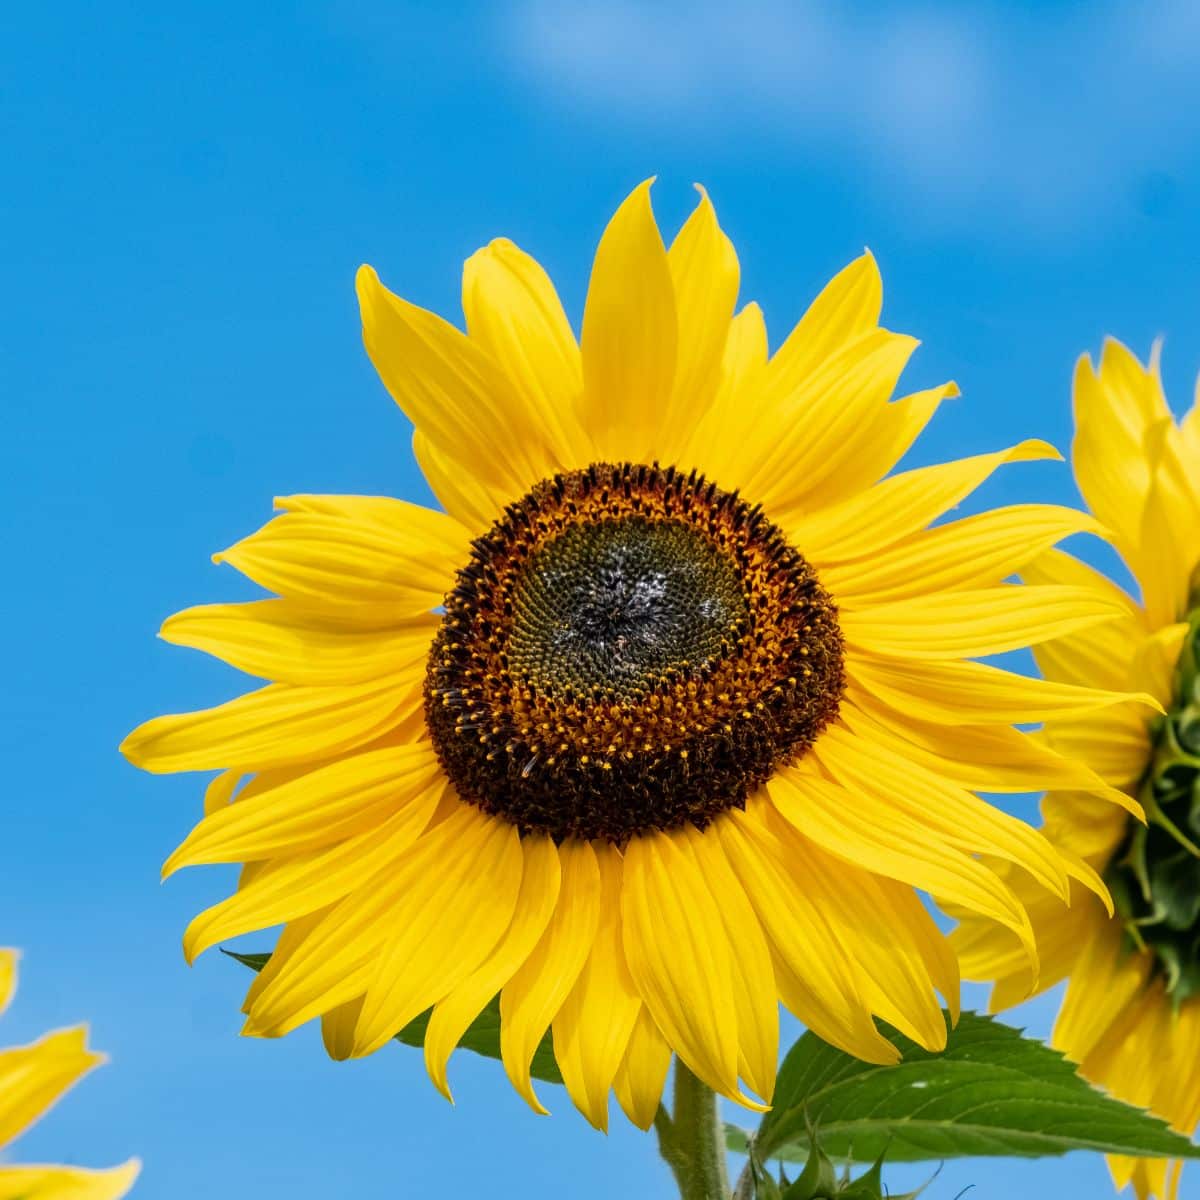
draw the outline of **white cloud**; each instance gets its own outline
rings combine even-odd
[[[987,214],[1046,231],[1073,224],[1082,205],[1094,216],[1134,203],[1144,185],[1189,164],[1200,139],[1200,8],[1191,0],[1160,0],[1135,6],[1098,4],[1030,13],[963,6],[895,9],[777,0],[663,2],[519,0],[506,16],[508,54],[533,85],[599,119],[672,130],[684,142],[750,135],[783,150],[832,156],[858,170],[884,174],[899,185],[898,195],[942,220]]]

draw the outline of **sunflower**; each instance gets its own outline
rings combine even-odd
[[[916,341],[880,327],[881,281],[868,253],[833,278],[772,357],[759,307],[735,308],[739,263],[705,193],[668,250],[653,218],[647,181],[624,200],[599,241],[578,344],[546,272],[511,242],[497,239],[465,263],[465,332],[387,291],[369,266],[357,276],[366,348],[386,387],[414,426],[414,453],[445,512],[389,498],[295,494],[268,525],[218,556],[277,597],[187,610],[164,623],[166,641],[203,650],[271,683],[215,709],[149,720],[122,745],[129,760],[154,772],[222,769],[208,788],[204,818],[165,864],[246,863],[236,893],[197,917],[184,935],[188,960],[223,939],[283,924],[274,953],[246,996],[246,1034],[279,1037],[318,1016],[332,1057],[366,1056],[427,1010],[426,1067],[447,1096],[447,1059],[476,1016],[499,995],[502,1059],[513,1086],[538,1111],[530,1060],[547,1033],[570,1098],[596,1127],[607,1127],[609,1090],[639,1127],[652,1122],[672,1053],[714,1091],[759,1107],[773,1095],[780,1001],[824,1039],[872,1063],[897,1059],[875,1016],[934,1050],[946,1042],[939,994],[956,1009],[959,967],[915,889],[927,889],[1002,922],[1035,961],[1032,925],[1013,888],[974,856],[1010,859],[1058,899],[1077,881],[1104,896],[1095,873],[972,792],[1072,787],[1136,810],[1137,802],[1012,726],[1035,717],[1092,714],[1127,700],[1126,694],[1033,681],[972,660],[1121,619],[1121,603],[1070,584],[1027,587],[1001,582],[1043,550],[1096,522],[1070,509],[1022,504],[927,529],[1005,463],[1058,457],[1039,441],[885,478],[955,385],[890,398]]]
[[[1200,593],[1194,573],[1200,557],[1200,406],[1176,424],[1164,398],[1155,352],[1146,368],[1120,343],[1108,341],[1096,369],[1085,355],[1077,365],[1074,386],[1076,432],[1072,462],[1081,494],[1102,522],[1140,589],[1140,604],[1098,572],[1060,551],[1050,550],[1023,571],[1034,586],[1072,585],[1123,607],[1119,620],[1054,639],[1035,650],[1043,675],[1056,685],[1144,689],[1168,711],[1152,719],[1128,704],[1101,709],[1084,718],[1055,715],[1044,727],[1045,746],[1088,763],[1106,782],[1140,801],[1148,819],[1145,824],[1077,789],[1052,789],[1043,800],[1044,834],[1102,874],[1116,902],[1115,914],[1085,894],[1070,909],[1010,878],[1032,919],[1042,954],[1041,989],[1069,980],[1052,1039],[1094,1081],[1128,1102],[1151,1109],[1187,1135],[1200,1121],[1200,862]],[[991,1005],[1005,1008],[1029,989],[1018,943],[989,922],[967,918],[953,936],[967,976],[996,982]],[[1181,1162],[1113,1157],[1108,1161],[1118,1189],[1133,1183],[1139,1198],[1176,1196]]]
[[[90,1071],[107,1060],[87,1047],[87,1027],[81,1026],[52,1032],[32,1044],[0,1050],[0,1151],[38,1120],[61,1096]],[[0,1164],[0,1200],[32,1200],[33,1196],[54,1200],[119,1200],[127,1194],[138,1177],[141,1163],[134,1159],[110,1170],[92,1170],[62,1165],[20,1165]],[[8,1008],[16,989],[19,956],[15,950],[0,947],[0,1014]]]

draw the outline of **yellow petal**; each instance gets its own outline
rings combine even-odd
[[[923,661],[888,662],[882,659],[865,659],[861,656],[846,663],[851,683],[847,695],[868,694],[900,712],[908,712],[918,719],[938,724],[1008,725],[1039,722],[1088,713],[1114,706],[1135,703],[1159,708],[1154,698],[1138,693],[1108,691],[1021,676],[979,662]]]
[[[624,883],[621,902],[624,946],[629,969],[648,1011],[680,1059],[713,1089],[728,1097],[737,1097],[737,1013],[732,982],[734,962],[718,909],[693,859],[681,849],[672,835],[656,833],[633,838],[626,849]]]
[[[742,445],[753,466],[745,472],[745,489],[782,521],[798,508],[816,506],[814,495],[826,479],[835,478],[848,466],[857,467],[857,450],[865,432],[888,403],[900,375],[918,343],[912,338],[876,329],[823,363],[790,394],[780,399],[777,409],[743,432]]]
[[[413,699],[398,693],[393,681],[384,679],[342,687],[319,687],[273,684],[211,709],[154,718],[131,732],[119,749],[132,764],[156,773],[227,768],[255,770],[331,756],[360,746],[395,725]]]
[[[1054,1028],[1053,1043],[1076,1062],[1083,1062],[1116,1022],[1128,1005],[1144,988],[1152,963],[1151,955],[1129,953],[1124,943],[1124,934],[1119,921],[1109,921],[1100,926],[1094,936],[1078,947],[1078,954]]]
[[[643,1130],[648,1130],[653,1123],[660,1104],[667,1073],[671,1059],[670,1048],[644,1006],[640,1010],[622,1062],[614,1081],[614,1091],[625,1114],[634,1125]]]
[[[622,858],[617,850],[609,845],[595,846],[601,877],[600,917],[590,953],[574,985],[552,1022],[554,1054],[569,1094],[580,1111],[595,1128],[608,1131],[608,1093],[622,1061],[642,1003],[627,968],[621,941]]]
[[[1129,596],[1099,572],[1065,552],[1051,549],[1040,554],[1020,570],[1025,582],[1036,585],[1061,585],[1088,588],[1123,610],[1118,618],[1039,645],[1034,652],[1040,670],[1047,679],[1058,682],[1119,690],[1131,686],[1131,666],[1138,646],[1146,636],[1144,616]]]
[[[331,904],[354,891],[382,870],[390,869],[427,827],[437,802],[438,790],[431,788],[410,797],[392,816],[374,827],[335,846],[264,863],[263,868],[233,895],[196,916],[184,934],[184,954],[189,963],[218,942],[291,920]]]
[[[367,1055],[380,1048],[414,1018],[439,1001],[476,970],[499,941],[511,921],[520,888],[523,860],[519,835],[514,825],[476,811],[472,824],[450,837],[439,833],[448,822],[426,833],[427,850],[400,864],[396,874],[406,876],[406,886],[394,899],[385,919],[386,938],[379,953],[355,1033],[354,1054]]]
[[[930,1051],[944,1050],[947,1034],[945,1020],[921,948],[910,935],[915,898],[910,891],[829,856],[782,819],[771,806],[763,806],[764,821],[816,902],[821,906],[870,1010]]]
[[[1151,742],[1146,720],[1129,713],[1107,713],[1104,721],[1057,721],[1047,728],[1046,737],[1054,749],[1065,756],[1078,758],[1085,762],[1104,780],[1115,787],[1134,791],[1151,758]]]
[[[11,948],[0,948],[0,1014],[7,1010],[16,992],[18,979],[18,967],[20,956],[19,951]]]
[[[740,272],[735,249],[718,224],[716,213],[704,188],[696,185],[701,199],[670,247],[668,258],[678,319],[677,361],[671,394],[660,426],[665,442],[655,449],[663,462],[681,462],[682,443],[712,401],[721,380],[721,366],[738,292]]]
[[[961,395],[958,385],[951,381],[932,388],[922,390],[884,404],[878,404],[866,416],[865,423],[855,436],[853,455],[843,459],[836,472],[826,472],[824,478],[806,494],[807,507],[820,508],[831,506],[875,484],[891,471],[912,446],[931,420],[943,401]],[[792,509],[787,514],[780,512],[775,519],[786,524],[803,518],[803,511]]]
[[[441,772],[432,744],[425,743],[377,749],[339,759],[222,808],[200,822],[163,866],[164,878],[183,867],[202,863],[235,862],[306,853],[383,823],[386,817],[414,796],[430,791]]]
[[[876,1029],[854,973],[821,905],[807,889],[803,874],[789,863],[776,838],[749,812],[734,811],[715,822],[730,862],[754,908],[773,951],[776,982],[785,1005],[820,1037],[868,1062],[887,1063],[898,1061],[899,1053]]]
[[[164,623],[159,636],[170,643],[204,651],[249,674],[277,682],[313,685],[347,684],[389,675],[394,677],[411,668],[421,669],[440,619],[432,613],[411,618],[383,631],[339,627],[314,616],[311,611],[285,600],[266,600],[248,603],[203,605],[178,612]]]
[[[286,923],[267,962],[256,974],[249,985],[240,1010],[248,1015],[260,994],[278,975],[288,960],[333,909],[332,904]]]
[[[904,755],[870,738],[857,737],[843,727],[833,726],[822,733],[816,752],[819,761],[834,777],[860,791],[875,790],[898,812],[927,827],[931,835],[970,853],[991,856],[1012,862],[1031,874],[1046,888],[1067,901],[1075,865],[1059,856],[1052,845],[1032,827],[924,768]]]
[[[416,616],[440,604],[452,584],[455,573],[469,558],[468,532],[451,518],[416,505],[409,505],[414,527],[407,531],[378,523],[307,511],[284,512],[255,533],[214,557],[214,562],[227,562],[260,585],[338,622],[357,622],[376,625]],[[441,534],[431,535],[428,528],[444,523]]]
[[[734,948],[737,964],[733,979],[739,1046],[738,1072],[752,1091],[769,1103],[773,1095],[778,1057],[779,1024],[777,994],[769,947],[758,919],[726,856],[718,834],[685,826],[681,845],[692,854],[720,912],[730,945]]]
[[[587,466],[589,450],[577,416],[583,388],[580,350],[552,282],[540,264],[507,239],[496,239],[466,260],[463,278],[463,306],[469,337],[484,350],[512,382],[515,399],[529,410],[522,417],[522,426],[537,432],[545,472]]]
[[[1145,403],[1145,387],[1129,387],[1130,375],[1111,341],[1106,347],[1100,375],[1095,372],[1086,354],[1078,360],[1074,381],[1075,436],[1072,447],[1072,460],[1077,483],[1092,512],[1116,534],[1117,543],[1123,553],[1136,546],[1147,492],[1150,482],[1150,469],[1142,450],[1143,438],[1153,415]]]
[[[385,289],[372,267],[362,266],[356,280],[363,325],[364,344],[386,388],[417,429],[423,432],[434,446],[488,486],[497,508],[520,497],[540,478],[544,467],[536,450],[542,439],[527,410],[515,401],[510,383],[488,353],[436,315],[407,302]]]
[[[1151,473],[1136,543],[1126,553],[1140,585],[1147,622],[1154,629],[1182,620],[1188,612],[1192,570],[1197,563],[1193,532],[1200,524],[1195,481],[1182,474],[1175,448],[1167,443],[1177,435],[1173,421],[1169,415],[1148,430],[1143,455],[1149,464]]]
[[[828,508],[810,513],[789,527],[792,543],[814,563],[840,562],[877,552],[920,530],[970,495],[1000,466],[1008,463],[1062,458],[1049,444],[1031,439],[1006,450],[906,472],[889,477],[868,490]]]
[[[361,1012],[365,996],[359,996],[323,1014],[321,1018],[322,1040],[328,1056],[335,1061],[345,1061],[353,1055],[355,1031]]]
[[[954,659],[998,654],[1053,639],[1119,616],[1121,611],[1090,590],[1067,587],[1002,585],[992,588],[933,594],[841,614],[840,624],[849,646],[867,654],[908,659]]]
[[[675,304],[670,266],[650,205],[650,179],[636,188],[618,209],[604,233],[596,253],[584,313],[582,343],[585,406],[582,416],[598,460],[644,462],[654,459],[654,438],[669,404],[675,373],[677,336]]]
[[[130,1191],[140,1174],[141,1164],[136,1158],[120,1166],[105,1170],[91,1170],[77,1167],[53,1165],[0,1165],[0,1200],[120,1200]]]
[[[882,282],[875,259],[867,250],[830,281],[797,324],[771,360],[769,389],[772,395],[781,397],[792,393],[828,359],[841,349],[877,328],[882,305]]]
[[[844,702],[839,713],[844,724],[859,736],[879,741],[949,781],[968,790],[998,793],[1025,793],[1056,789],[1090,790],[1113,804],[1129,809],[1136,803],[1104,782],[1086,762],[1060,755],[1041,740],[1008,726],[939,725],[917,720],[861,692],[856,692],[852,702]],[[1125,819],[1118,813],[1112,814],[1118,823]]]
[[[710,404],[687,429],[687,438],[678,461],[693,464],[711,480],[730,490],[738,486],[741,461],[739,454],[740,440],[746,421],[746,414],[758,400],[758,385],[767,361],[767,334],[762,312],[757,304],[749,303],[731,320],[721,363],[717,389]]]
[[[966,853],[948,845],[919,822],[892,810],[870,789],[840,786],[812,773],[783,772],[772,779],[767,788],[771,801],[784,818],[829,853],[871,871],[921,889],[972,912],[979,913],[1015,932],[1032,955],[1032,934],[1028,918],[1016,896],[995,873]]]
[[[239,771],[223,771],[211,780],[205,790],[203,805],[204,816],[208,816],[220,810],[232,802],[240,784],[247,777]]]
[[[33,1044],[0,1051],[0,1147],[6,1145],[36,1121],[68,1090],[89,1072],[106,1061],[104,1056],[88,1050],[86,1026],[52,1032]]]
[[[501,1052],[506,1074],[515,1089],[537,1113],[547,1112],[533,1091],[529,1067],[540,1042],[577,979],[591,948],[600,918],[601,883],[599,865],[589,842],[567,840],[560,845],[561,888],[553,917],[531,954],[501,991]]]
[[[414,888],[446,871],[446,864],[456,858],[456,846],[475,847],[487,839],[489,819],[468,804],[458,803],[452,814],[429,830],[382,870],[365,879],[292,949],[271,981],[258,994],[250,1010],[246,1032],[259,1036],[282,1036],[315,1017],[362,994],[375,974],[379,957],[392,930],[390,920]]]
[[[488,488],[417,429],[413,435],[412,444],[414,456],[432,491],[447,512],[475,536],[485,532],[502,515],[502,509]]]
[[[512,977],[533,951],[555,911],[561,884],[558,850],[552,838],[528,835],[520,842],[524,860],[520,889],[511,923],[497,947],[470,976],[457,985],[435,1006],[425,1035],[424,1050],[426,1068],[435,1085],[448,1099],[452,1099],[447,1080],[448,1060],[465,1032],[486,1005]]]
[[[821,579],[843,608],[856,608],[918,598],[936,593],[995,584],[1022,569],[1042,552],[1066,537],[1079,532],[1101,533],[1101,527],[1088,515],[1077,510],[1058,506],[1030,504],[1001,508],[915,534],[881,553],[849,562],[833,564],[821,570]]]

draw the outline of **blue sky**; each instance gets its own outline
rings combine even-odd
[[[408,298],[454,316],[461,261],[491,236],[508,235],[543,259],[578,318],[593,246],[611,210],[638,180],[657,172],[656,211],[670,228],[689,210],[692,181],[705,182],[742,257],[744,296],[760,299],[776,342],[827,277],[869,244],[885,273],[887,323],[924,339],[908,378],[916,388],[956,377],[965,395],[945,408],[916,455],[927,462],[1035,436],[1067,444],[1072,360],[1112,331],[1142,353],[1162,333],[1167,387],[1180,406],[1200,365],[1200,11],[1193,3],[849,6],[796,3],[560,4],[545,0],[483,6],[391,3],[150,4],[13,7],[0,40],[0,182],[4,275],[0,299],[0,520],[8,565],[0,744],[7,775],[0,827],[0,941],[25,948],[25,982],[0,1044],[86,1017],[112,1060],[21,1143],[21,1157],[101,1164],[143,1155],[142,1200],[390,1199],[402,1195],[671,1195],[650,1141],[620,1123],[605,1140],[558,1100],[553,1120],[532,1117],[490,1063],[464,1056],[453,1067],[458,1107],[447,1106],[424,1080],[419,1054],[397,1047],[358,1065],[328,1064],[312,1030],[272,1044],[236,1038],[242,968],[212,955],[189,971],[177,944],[188,917],[226,892],[230,876],[211,868],[158,884],[158,865],[199,815],[199,780],[140,776],[114,750],[126,730],[150,714],[214,703],[243,686],[229,670],[154,640],[160,619],[183,605],[250,594],[208,556],[266,519],[273,494],[302,490],[427,495],[410,458],[408,430],[362,353],[351,280],[363,260]],[[1104,1195],[1105,1170],[1095,1157],[1046,1164],[952,1163],[927,1196],[947,1200],[970,1182],[977,1197]],[[984,499],[1074,499],[1066,467],[1011,467]],[[1053,1006],[1038,1001],[1022,1017],[1044,1034]],[[1183,1192],[1200,1198],[1200,1170]]]

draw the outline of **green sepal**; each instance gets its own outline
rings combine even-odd
[[[801,1174],[783,1191],[783,1200],[829,1200],[837,1193],[838,1183],[836,1172],[832,1162],[821,1147],[817,1134],[809,1127],[809,1151],[807,1160]]]

